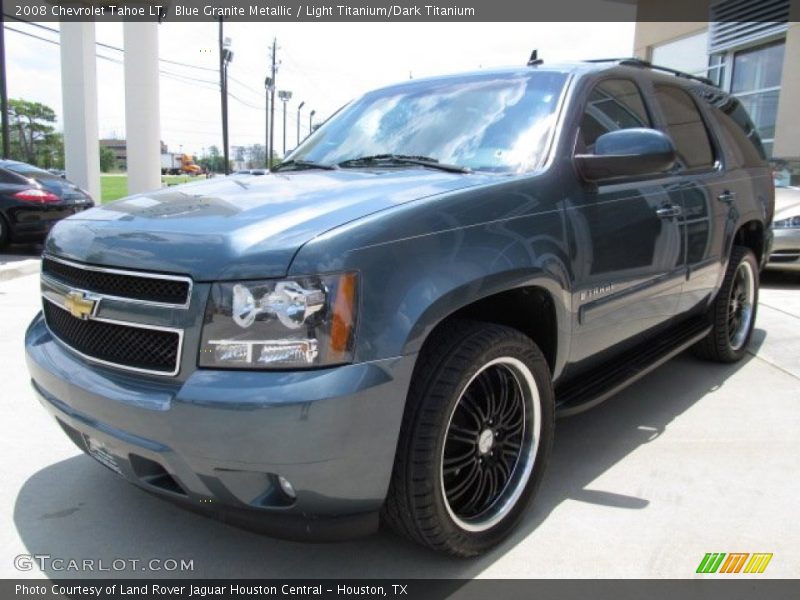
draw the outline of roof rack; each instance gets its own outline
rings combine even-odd
[[[667,67],[656,65],[644,60],[634,57],[623,57],[621,58],[611,58],[586,60],[583,62],[592,63],[604,63],[608,62],[615,63],[619,65],[653,69],[659,71],[669,73],[678,77],[694,80],[716,87],[713,81],[706,77],[698,76],[678,70]]]

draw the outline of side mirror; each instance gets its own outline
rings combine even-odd
[[[673,144],[668,136],[657,130],[645,128],[631,128],[609,132],[598,137],[595,144],[595,153],[575,155],[577,169],[586,180],[593,181],[615,178],[664,173],[672,168],[676,161],[676,152]]]

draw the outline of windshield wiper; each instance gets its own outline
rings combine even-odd
[[[344,160],[337,164],[341,167],[356,167],[364,165],[379,164],[411,164],[450,172],[463,173],[472,173],[471,169],[457,165],[438,162],[438,159],[430,157],[414,155],[388,154],[377,154]]]
[[[311,169],[334,170],[338,169],[338,166],[300,159],[293,159],[281,163],[275,166],[270,170],[274,172],[282,170],[307,169]]]

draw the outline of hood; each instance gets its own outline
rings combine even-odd
[[[775,210],[774,221],[776,221],[800,215],[800,188],[794,187],[775,187]]]
[[[134,196],[80,213],[56,224],[46,243],[46,251],[59,256],[93,264],[189,275],[200,281],[284,276],[297,249],[317,235],[364,216],[415,200],[485,183],[494,176],[478,174],[467,175],[417,168],[374,171],[355,170],[286,172],[257,177],[221,177]]]

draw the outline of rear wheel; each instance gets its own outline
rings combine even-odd
[[[10,240],[10,232],[7,224],[3,216],[0,214],[0,248],[4,248],[8,244]]]
[[[726,276],[716,299],[709,312],[709,318],[713,327],[710,334],[695,346],[695,353],[702,358],[725,363],[736,362],[744,356],[753,331],[758,303],[759,272],[756,258],[751,249],[736,245],[732,251]]]
[[[499,543],[519,521],[541,480],[551,447],[554,423],[553,395],[548,366],[541,352],[531,340],[512,328],[460,320],[439,333],[420,356],[408,401],[391,485],[384,511],[384,519],[398,531],[416,541],[446,553],[462,556],[474,556]]]

